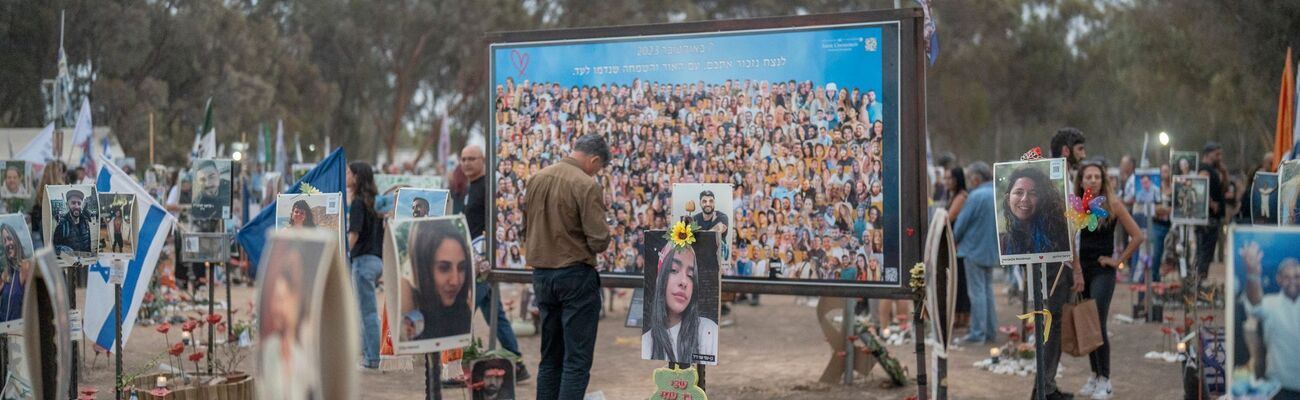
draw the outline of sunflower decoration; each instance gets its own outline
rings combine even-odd
[[[675,247],[684,247],[689,246],[695,243],[695,232],[700,230],[699,226],[692,222],[688,225],[685,221],[679,221],[674,224],[672,229],[667,233],[667,238]]]

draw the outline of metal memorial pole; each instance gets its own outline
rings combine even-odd
[[[1046,400],[1046,384],[1048,377],[1044,375],[1046,364],[1043,356],[1044,346],[1044,324],[1043,315],[1034,313],[1036,366],[1034,394],[1036,400]],[[1032,293],[1034,311],[1042,310],[1044,301],[1045,279],[1044,270],[1047,264],[1027,264],[1026,268],[1031,269],[1030,274],[1032,278],[1028,280],[1027,286]]]
[[[76,351],[71,351],[70,381],[68,398],[73,399],[77,398],[78,392],[78,386],[79,366],[81,355]],[[79,261],[74,263],[71,267],[65,268],[63,276],[69,299],[69,310],[77,310],[77,301],[76,288],[71,274],[68,273],[69,269],[74,269],[80,267]],[[70,335],[71,342],[78,342],[76,335]],[[72,348],[76,348],[75,343],[68,343]],[[78,321],[79,326],[82,321]]]
[[[208,315],[214,314],[215,310],[215,303],[214,274],[212,266],[210,262],[205,262],[207,279],[208,293]],[[211,352],[213,348],[215,333],[215,329],[212,323],[208,323],[208,330],[207,351]],[[207,360],[207,370],[208,374],[214,374],[214,369],[213,360],[209,353]]]
[[[119,258],[113,258],[112,265],[111,280],[114,286],[114,309],[113,315],[115,330],[114,342],[115,374],[115,391],[116,395],[115,399],[123,399],[123,367],[122,344],[122,324],[124,313],[122,306],[121,295],[122,284],[125,276],[125,268],[124,261]]]
[[[442,400],[441,389],[441,352],[434,352],[425,354],[426,362],[426,371],[425,375],[426,391],[426,400]]]
[[[843,326],[842,330],[845,343],[845,364],[843,380],[843,384],[848,386],[853,384],[854,376],[854,360],[856,348],[853,342],[849,337],[853,336],[854,329],[854,317],[855,313],[856,299],[846,298],[843,310],[842,322]]]
[[[489,335],[488,350],[494,350],[497,348],[498,340],[496,333],[499,329],[498,317],[499,313],[504,312],[500,308],[501,303],[500,298],[500,284],[496,281],[487,286],[490,288],[490,304],[488,308],[490,313],[487,317],[489,325]]]

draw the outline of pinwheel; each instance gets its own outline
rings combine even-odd
[[[1067,216],[1072,224],[1081,229],[1086,227],[1090,231],[1095,231],[1098,225],[1098,221],[1108,218],[1109,214],[1103,206],[1106,200],[1105,196],[1094,196],[1091,189],[1086,189],[1083,198],[1081,198],[1071,195],[1069,199],[1069,207],[1067,211]]]

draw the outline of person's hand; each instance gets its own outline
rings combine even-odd
[[[1100,256],[1097,260],[1101,265],[1106,266],[1112,268],[1118,268],[1120,264],[1120,261],[1111,257],[1105,256]]]
[[[1253,241],[1246,244],[1240,251],[1240,253],[1246,265],[1248,276],[1259,276],[1262,271],[1262,266],[1261,266],[1263,254],[1258,243]]]

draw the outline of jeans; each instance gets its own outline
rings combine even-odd
[[[1199,274],[1203,277],[1207,276],[1214,255],[1221,230],[1221,225],[1216,219],[1211,218],[1209,225],[1197,227],[1197,247],[1195,257],[1195,265]]]
[[[351,262],[351,270],[352,278],[359,304],[362,330],[361,345],[363,356],[363,365],[368,368],[378,368],[380,359],[379,352],[381,338],[380,323],[376,303],[376,287],[383,270],[383,263],[380,257],[372,255],[362,255],[353,258]]]
[[[1161,276],[1160,270],[1163,265],[1164,247],[1164,241],[1171,227],[1167,224],[1152,223],[1151,231],[1150,244],[1152,249],[1151,254],[1151,264],[1150,268],[1152,273],[1152,282],[1161,282]]]
[[[600,279],[594,268],[581,264],[558,269],[534,269],[533,279],[541,320],[541,361],[538,368],[536,396],[537,400],[583,400],[589,382],[601,306]]]
[[[516,337],[511,324],[506,315],[506,312],[498,297],[496,305],[498,311],[497,316],[497,323],[496,336],[503,348],[517,355],[521,355],[518,346]],[[476,306],[480,311],[488,325],[490,326],[492,321],[491,313],[492,287],[487,281],[476,283]]]
[[[1073,270],[1069,265],[1055,264],[1048,264],[1045,273],[1048,297],[1045,299],[1047,307],[1054,317],[1050,327],[1050,332],[1060,332],[1064,306],[1069,300],[1073,283]],[[1046,393],[1050,394],[1057,391],[1056,376],[1062,351],[1061,346],[1061,340],[1047,340],[1043,345],[1044,371],[1046,378]]]
[[[996,309],[996,300],[993,295],[992,280],[993,267],[975,264],[966,260],[966,281],[971,307],[971,319],[967,341],[972,342],[982,341],[991,342],[996,341],[998,332]]]
[[[1108,313],[1110,304],[1112,300],[1116,284],[1116,270],[1101,266],[1093,262],[1084,261],[1084,273],[1085,285],[1084,294],[1085,298],[1093,299],[1096,303],[1099,319],[1103,344],[1089,354],[1089,358],[1091,370],[1097,376],[1109,378],[1110,364],[1108,326]]]

